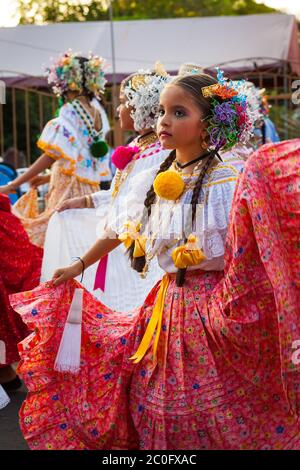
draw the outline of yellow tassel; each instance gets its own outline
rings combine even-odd
[[[147,351],[150,345],[155,330],[156,328],[156,334],[153,346],[153,362],[156,358],[156,354],[160,333],[161,329],[162,319],[164,308],[164,303],[167,290],[169,283],[169,277],[167,273],[162,279],[160,287],[154,307],[153,312],[144,335],[140,344],[136,352],[130,359],[134,361],[135,364],[140,362],[143,358]]]

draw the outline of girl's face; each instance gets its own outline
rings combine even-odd
[[[206,134],[202,121],[203,117],[198,107],[190,94],[180,87],[175,85],[169,85],[162,92],[160,98],[159,117],[157,127],[157,131],[160,142],[165,149],[181,149],[197,151],[199,145],[199,151],[201,151],[203,142]]]
[[[120,103],[117,109],[117,111],[120,121],[120,127],[124,130],[134,130],[134,125],[132,117],[130,115],[132,108],[132,107],[125,106],[127,102],[126,97],[123,91],[120,91],[120,95],[119,99]]]

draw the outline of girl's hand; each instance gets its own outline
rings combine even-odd
[[[52,278],[53,284],[56,287],[67,281],[76,277],[82,272],[82,263],[79,261],[67,267],[57,269],[54,273]]]
[[[0,187],[0,193],[4,194],[8,194],[15,193],[16,191],[16,190],[13,185],[7,185],[9,184],[1,186]]]
[[[29,183],[31,187],[36,188],[41,185],[49,183],[50,179],[50,175],[37,175],[29,180]]]
[[[81,208],[85,208],[86,206],[85,201],[85,197],[83,196],[81,197],[77,197],[70,199],[68,199],[63,202],[56,207],[57,212],[61,212],[65,210],[72,209]]]

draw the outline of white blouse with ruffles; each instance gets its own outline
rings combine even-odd
[[[147,256],[151,257],[157,256],[159,266],[167,273],[176,273],[177,269],[174,264],[171,255],[174,249],[184,243],[184,239],[192,233],[197,237],[199,246],[203,251],[205,258],[199,265],[187,267],[188,270],[200,269],[209,271],[214,270],[221,271],[224,267],[224,249],[230,211],[236,183],[240,171],[229,163],[220,162],[207,172],[204,178],[198,201],[196,216],[192,230],[190,226],[192,187],[184,192],[179,201],[168,201],[157,197],[152,209],[149,221],[145,228],[144,232],[148,239],[146,246]],[[147,192],[156,175],[154,171],[140,173],[132,182],[132,188],[123,211],[118,213],[110,222],[111,229],[120,234],[126,231],[125,225],[129,220],[137,224],[141,219],[141,215],[144,208],[143,203]],[[186,184],[192,186],[198,175],[188,175],[182,174]]]
[[[102,180],[112,179],[109,163],[109,152],[102,158],[95,158],[91,155],[90,148],[92,141],[85,123],[84,123],[70,101],[70,103],[63,104],[58,117],[49,121],[44,128],[37,143],[38,147],[50,157],[55,160],[62,159],[61,170],[64,174],[76,177],[79,181],[97,186]],[[99,136],[100,140],[104,140],[106,132],[110,129],[109,124],[105,111],[95,98],[91,104],[100,112],[102,123],[102,128]]]

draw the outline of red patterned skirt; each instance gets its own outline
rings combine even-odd
[[[28,335],[28,329],[19,316],[11,307],[8,296],[13,293],[31,289],[38,285],[40,277],[43,250],[31,244],[26,233],[17,217],[10,212],[10,206],[8,198],[4,195],[0,195],[0,251],[1,255],[0,270],[0,340],[4,341],[6,349],[6,364],[10,364],[19,360],[19,356],[17,347],[17,343],[23,339]]]

